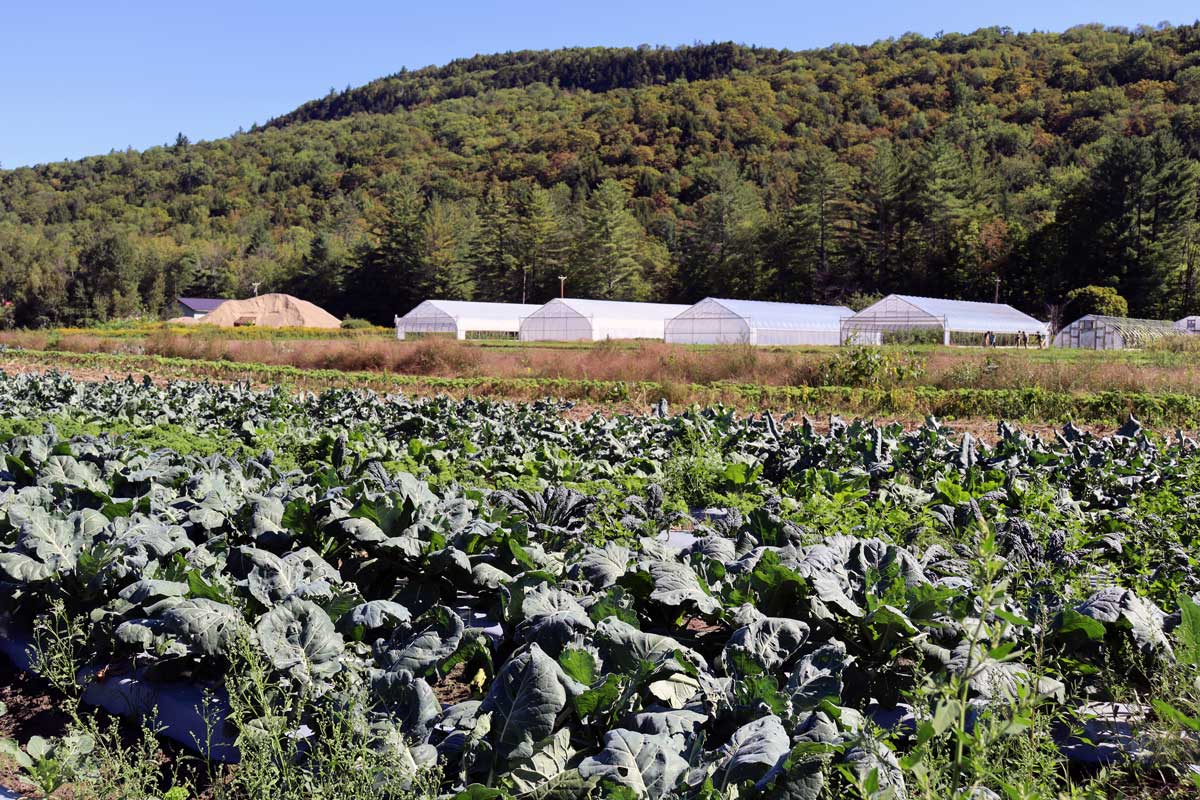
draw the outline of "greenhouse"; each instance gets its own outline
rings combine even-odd
[[[666,322],[687,310],[686,305],[590,300],[564,298],[553,300],[538,308],[521,322],[519,338],[526,341],[599,341],[609,339],[664,339]]]
[[[843,321],[841,328],[841,342],[848,344],[883,344],[891,342],[923,342],[950,344],[982,344],[984,335],[991,332],[995,337],[995,343],[1001,345],[1018,345],[1022,334],[1028,335],[1031,345],[1050,335],[1046,324],[1006,304],[931,298],[892,294]]]
[[[1086,315],[1060,330],[1053,341],[1055,347],[1103,350],[1112,350],[1142,347],[1155,340],[1182,333],[1172,321],[1140,319],[1094,315]]]
[[[1173,326],[1177,332],[1192,334],[1200,333],[1200,316],[1193,316],[1186,317],[1175,322]]]
[[[540,307],[536,305],[440,300],[425,300],[402,317],[395,317],[396,337],[402,340],[409,336],[439,335],[452,336],[457,339],[480,338],[515,338],[520,328],[521,320],[535,312]]]
[[[841,321],[854,315],[850,308],[835,306],[706,298],[666,323],[666,342],[685,344],[817,345],[837,345],[840,341]]]

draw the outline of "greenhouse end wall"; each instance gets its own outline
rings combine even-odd
[[[684,344],[756,344],[754,333],[745,320],[720,307],[711,305],[705,306],[698,304],[674,319],[668,321],[665,326],[665,341],[669,343]]]
[[[595,327],[592,320],[567,307],[560,307],[548,310],[545,306],[522,322],[518,336],[521,341],[596,341]]]
[[[633,302],[586,300],[567,298],[553,300],[538,309],[521,322],[519,338],[525,341],[600,341],[608,339],[643,339],[664,340],[666,322],[687,310],[689,306]]]

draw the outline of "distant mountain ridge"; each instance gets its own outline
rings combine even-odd
[[[711,296],[852,304],[889,291],[967,299],[1001,298],[1039,316],[1070,314],[1066,294],[1085,285],[1115,289],[1135,315],[1176,318],[1199,311],[1200,225],[1200,24],[1130,30],[1083,26],[1060,33],[1016,33],[1000,28],[793,52],[721,43],[672,48],[581,48],[482,55],[394,75],[312,101],[251,131],[209,142],[175,144],[0,172],[0,325],[78,324],[137,313],[164,314],[176,296],[247,296],[253,287],[295,294],[333,311],[385,322],[426,298],[540,302],[557,294],[560,274],[575,296],[683,302]]]
[[[682,81],[712,80],[730,75],[735,70],[749,70],[761,63],[777,63],[788,51],[750,47],[727,42],[672,48],[573,48],[537,51],[520,51],[458,59],[445,65],[401,72],[303,104],[294,111],[268,121],[267,126],[280,127],[307,121],[339,119],[357,113],[384,114],[426,103],[476,96],[490,90],[521,88],[537,83],[552,84],[564,90],[609,91],[615,89],[633,89]]]

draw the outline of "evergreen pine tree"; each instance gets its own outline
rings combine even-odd
[[[562,213],[551,191],[536,186],[531,189],[522,203],[518,235],[521,303],[542,303],[554,296],[553,288],[558,284],[555,276],[562,274],[567,265],[568,243]]]
[[[521,269],[518,250],[518,233],[516,217],[505,190],[497,181],[492,181],[480,207],[478,225],[478,234],[473,260],[478,298],[485,301],[514,302],[520,298]]]
[[[578,262],[581,269],[577,269],[570,282],[577,296],[585,289],[586,295],[598,299],[629,300],[645,299],[650,292],[639,250],[646,233],[628,208],[629,194],[623,185],[615,180],[609,179],[602,182],[588,200],[585,215],[584,249]]]
[[[470,254],[474,241],[476,220],[473,213],[460,204],[434,197],[426,208],[421,221],[421,252],[420,267],[414,281],[419,297],[426,299],[470,300],[474,297],[476,285]]]
[[[404,313],[428,297],[423,297],[417,279],[420,270],[423,245],[422,236],[422,215],[424,201],[414,182],[404,181],[387,193],[370,213],[371,238],[355,270],[347,282],[347,302],[358,314],[379,324],[389,324],[394,315]]]

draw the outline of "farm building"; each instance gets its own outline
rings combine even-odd
[[[1068,325],[1058,332],[1054,339],[1054,347],[1105,350],[1139,348],[1154,340],[1180,334],[1177,324],[1167,320],[1152,320],[1096,315],[1086,315]]]
[[[1022,332],[1031,337],[1049,337],[1049,331],[1046,324],[1006,304],[931,298],[893,294],[886,297],[842,322],[842,343],[873,344],[918,339],[924,331],[940,337],[943,344],[980,344],[985,333],[990,332],[995,335],[999,344],[1015,344]]]
[[[197,319],[209,313],[225,302],[225,298],[196,298],[178,297],[175,304],[175,315],[179,317],[187,317]]]
[[[1200,316],[1189,316],[1175,322],[1173,326],[1177,332],[1189,334],[1193,334],[1200,333]]]
[[[847,307],[835,306],[706,298],[666,323],[665,337],[667,342],[686,344],[726,344],[741,343],[757,345],[800,345],[804,344],[839,345],[841,320],[854,315]]]
[[[501,337],[515,338],[519,332],[521,320],[537,310],[538,305],[439,300],[426,300],[401,317],[395,317],[396,333],[398,340],[415,335],[448,335],[459,339]]]
[[[664,339],[666,322],[687,310],[687,305],[591,300],[565,298],[551,300],[524,319],[520,326],[519,339],[526,341],[599,341],[609,339]]]

